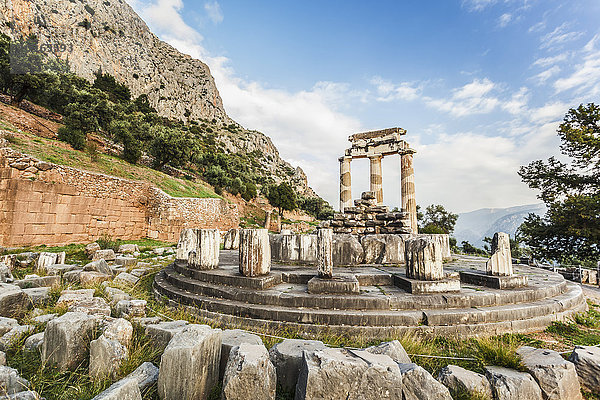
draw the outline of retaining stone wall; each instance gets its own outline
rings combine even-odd
[[[56,245],[91,242],[106,234],[116,239],[135,239],[147,237],[165,241],[176,241],[182,228],[214,228],[225,230],[239,226],[239,214],[236,206],[221,199],[191,198],[174,198],[147,183],[128,180],[40,161],[0,144],[0,246]]]

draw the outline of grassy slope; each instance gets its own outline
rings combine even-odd
[[[15,136],[10,145],[14,149],[33,156],[41,160],[93,172],[97,172],[122,178],[148,182],[158,187],[170,195],[176,197],[196,197],[200,198],[219,197],[205,182],[179,179],[144,166],[131,164],[119,158],[99,153],[94,161],[91,156],[85,152],[75,150],[63,142],[44,138],[25,132],[19,131],[6,120],[0,120],[0,128],[13,132]]]

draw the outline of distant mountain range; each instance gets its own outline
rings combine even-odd
[[[467,241],[477,247],[482,247],[484,243],[483,238],[487,236],[492,237],[495,232],[506,232],[513,238],[517,229],[522,223],[527,215],[531,213],[542,215],[546,212],[546,206],[542,203],[537,204],[527,205],[507,208],[486,208],[460,214],[455,227],[454,235],[457,239],[459,246],[462,241]]]

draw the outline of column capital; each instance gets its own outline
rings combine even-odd
[[[338,160],[340,162],[348,161],[352,161],[353,157],[351,156],[341,156],[343,157],[339,157]]]
[[[376,155],[371,155],[367,157],[371,160],[381,159],[380,160],[384,157],[382,154],[378,154]]]

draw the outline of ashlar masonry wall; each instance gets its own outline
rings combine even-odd
[[[4,247],[38,245],[56,245],[91,242],[106,234],[115,239],[135,239],[147,237],[165,241],[176,241],[181,229],[194,227],[226,230],[240,225],[237,206],[222,199],[202,198],[174,198],[147,183],[128,180],[40,161],[2,145],[0,138],[0,245]]]

